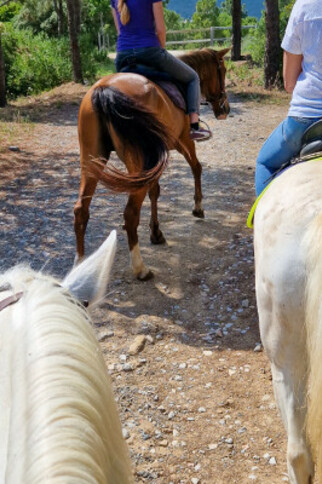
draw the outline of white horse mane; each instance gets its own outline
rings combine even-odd
[[[0,277],[0,287],[10,287],[10,294],[23,291],[21,299],[0,313],[0,335],[7,346],[6,361],[9,367],[0,369],[6,376],[0,375],[0,384],[5,377],[5,388],[9,389],[10,415],[6,439],[1,434],[2,446],[7,443],[5,462],[5,483],[15,484],[20,481],[29,484],[53,482],[76,483],[124,484],[132,482],[129,460],[106,367],[86,311],[56,280],[21,266],[12,269]],[[2,462],[0,453],[0,467]]]

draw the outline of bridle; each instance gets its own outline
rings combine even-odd
[[[22,291],[17,293],[16,293],[0,301],[0,312],[9,306],[14,304],[20,300],[24,293]],[[79,303],[85,308],[87,308],[89,305],[89,301],[85,300],[84,300]]]
[[[13,304],[14,304],[20,300],[23,295],[23,292],[18,292],[0,301],[0,311]]]
[[[219,103],[219,108],[224,111],[224,107],[227,96],[226,97],[225,87],[221,70],[220,61],[215,56],[217,73],[218,76],[220,89],[220,93],[218,94],[210,94],[206,97],[206,101],[212,103],[216,101],[220,102]]]

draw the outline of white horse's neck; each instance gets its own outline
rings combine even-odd
[[[24,294],[20,301],[0,311],[0,437],[0,483],[13,484],[31,484],[47,482],[46,479],[60,478],[62,482],[125,483],[131,482],[128,457],[112,392],[105,365],[86,313],[71,297],[66,294],[66,290],[51,280],[37,276],[33,282],[26,281],[14,288],[13,293],[22,290]]]
[[[23,482],[23,470],[25,467],[23,459],[17,459],[9,449],[14,448],[19,456],[25,456],[26,428],[24,420],[26,413],[26,372],[25,357],[26,353],[25,346],[25,331],[23,317],[18,308],[9,307],[3,310],[3,316],[7,313],[14,314],[15,324],[9,317],[2,317],[0,320],[0,369],[0,386],[2,395],[0,401],[0,483]],[[11,476],[6,475],[6,470],[10,467],[13,471]],[[8,465],[8,459],[14,461],[12,465]],[[7,293],[1,293],[1,298],[5,297]],[[17,418],[11,419],[13,413]],[[15,394],[13,399],[13,389],[15,389]]]

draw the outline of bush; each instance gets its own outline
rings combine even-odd
[[[31,31],[25,30],[15,30],[10,24],[6,24],[6,31],[2,38],[6,73],[7,94],[9,98],[40,93],[61,84],[72,80],[72,67],[70,57],[70,51],[69,38],[65,37],[59,38],[50,38],[44,34],[33,35]],[[106,53],[99,53],[98,49],[92,45],[90,35],[85,34],[80,37],[80,46],[83,63],[83,75],[90,83],[94,80],[97,72],[103,65],[111,68],[110,64],[106,57]]]
[[[43,35],[32,35],[31,31],[22,30],[20,31],[14,30],[8,23],[6,32],[3,36],[3,46],[6,74],[6,81],[8,97],[12,98],[22,95],[34,94],[51,88],[71,79],[71,67],[69,57],[69,44],[67,39],[49,39]]]

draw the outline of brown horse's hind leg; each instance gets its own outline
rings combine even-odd
[[[155,182],[149,191],[149,196],[151,203],[151,207],[150,230],[150,237],[151,243],[156,244],[164,244],[166,241],[159,227],[158,215],[157,208],[157,203],[160,193],[160,186],[158,182]]]
[[[195,194],[194,196],[195,204],[194,208],[192,212],[194,216],[200,218],[204,218],[204,212],[202,204],[202,199],[201,178],[202,168],[200,163],[196,155],[195,145],[193,141],[189,138],[189,131],[185,130],[184,136],[182,136],[180,140],[182,142],[176,146],[176,149],[183,155],[190,166],[194,177],[195,185]]]
[[[131,264],[134,274],[139,280],[147,280],[153,277],[153,273],[144,265],[140,250],[138,241],[137,228],[139,223],[141,207],[147,191],[148,189],[144,188],[130,195],[124,212],[124,220],[125,222],[124,227],[127,232],[129,248],[130,252]]]
[[[76,252],[75,263],[78,263],[84,256],[85,252],[84,241],[85,233],[87,225],[89,218],[89,207],[94,193],[97,185],[97,180],[93,178],[87,178],[85,174],[82,175],[79,193],[79,197],[74,207],[74,227],[76,238]]]

